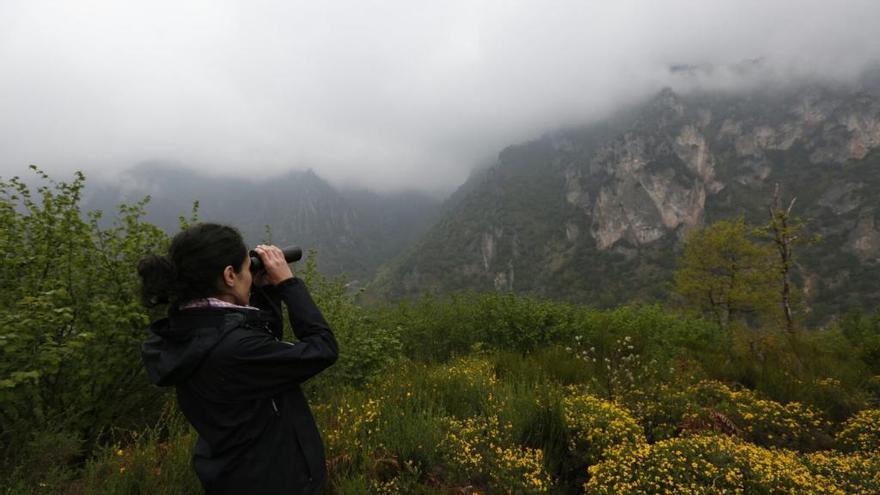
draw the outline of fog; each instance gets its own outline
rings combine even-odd
[[[212,174],[265,178],[292,169],[310,168],[336,184],[365,186],[380,191],[408,188],[447,192],[461,183],[474,166],[491,161],[501,148],[561,126],[593,120],[669,85],[735,88],[766,81],[785,82],[815,77],[847,81],[880,57],[880,1],[862,1],[569,1],[301,1],[280,0],[220,1],[152,0],[148,2],[1,0],[0,17],[0,176],[24,174],[29,163],[61,176],[81,168],[92,178],[112,179],[116,173],[148,160],[166,160]],[[723,70],[685,82],[668,70],[675,64],[727,66],[751,59],[761,59],[759,76]]]

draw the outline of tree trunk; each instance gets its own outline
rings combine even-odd
[[[782,307],[786,330],[789,334],[793,334],[795,330],[793,318],[791,298],[792,291],[791,286],[792,245],[798,236],[793,228],[789,224],[791,211],[797,198],[793,198],[786,209],[782,209],[779,184],[776,184],[773,201],[770,210],[771,221],[770,225],[773,235],[773,240],[780,258],[781,294],[780,302]]]

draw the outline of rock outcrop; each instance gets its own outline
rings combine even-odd
[[[503,151],[496,166],[472,179],[438,226],[434,227],[410,255],[398,261],[382,284],[391,296],[461,288],[511,290],[614,304],[633,299],[658,300],[667,293],[680,242],[690,229],[721,218],[743,215],[753,223],[764,223],[773,189],[778,182],[788,197],[798,196],[796,214],[806,219],[809,232],[821,235],[824,240],[801,248],[801,254],[811,261],[800,263],[800,278],[809,286],[810,296],[824,301],[836,311],[850,297],[846,284],[880,276],[880,224],[874,211],[880,211],[880,197],[872,193],[880,187],[880,87],[880,83],[848,88],[813,85],[748,93],[697,93],[681,95],[667,89],[631,112],[591,126],[563,131]],[[422,257],[428,252],[456,253],[456,263],[445,262],[443,270],[434,262],[439,256]],[[423,284],[402,289],[395,281],[420,272]],[[879,287],[859,297],[880,304]]]

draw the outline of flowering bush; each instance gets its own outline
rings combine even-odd
[[[656,358],[646,362],[642,359],[641,350],[637,348],[631,336],[625,335],[610,342],[605,343],[607,348],[597,347],[580,336],[574,336],[574,346],[565,349],[588,365],[594,373],[590,378],[591,383],[597,390],[601,390],[610,398],[614,400],[626,400],[631,399],[633,394],[639,394],[644,384],[656,380],[658,365]]]
[[[880,453],[880,409],[868,409],[859,412],[844,423],[843,427],[837,436],[837,442],[841,450],[850,451],[874,451]]]
[[[700,435],[691,437],[664,440],[655,444],[641,444],[636,447],[615,450],[606,460],[589,468],[591,478],[584,486],[586,494],[597,495],[651,495],[661,493],[692,494],[718,493],[729,494],[843,494],[829,480],[813,474],[791,451],[762,448],[725,435]]]
[[[442,418],[429,402],[428,393],[420,389],[409,379],[424,368],[404,369],[400,380],[388,382],[369,391],[352,391],[339,397],[332,403],[315,405],[313,409],[325,441],[328,463],[331,474],[364,473],[370,470],[372,478],[387,481],[392,478],[409,476],[429,469],[440,462],[437,446],[445,436]]]
[[[378,434],[382,421],[379,408],[381,397],[373,398],[364,398],[352,395],[350,399],[344,399],[335,404],[317,405],[313,408],[316,415],[322,424],[327,451],[328,459],[333,459],[338,456],[344,456],[350,459],[361,454],[364,450],[372,447],[372,438]]]
[[[610,402],[605,401],[571,388],[568,395],[563,399],[563,408],[566,425],[569,431],[569,451],[580,461],[587,465],[591,465],[601,460],[612,447],[625,444],[634,445],[644,442],[642,428],[626,410]]]
[[[824,483],[830,483],[844,493],[852,495],[864,495],[880,493],[880,455],[873,453],[842,454],[837,452],[828,451],[814,453],[804,456],[803,462],[814,475],[822,479]]]
[[[544,452],[540,449],[535,449],[512,444],[510,436],[512,426],[508,423],[501,423],[496,415],[485,417],[475,417],[462,420],[448,419],[448,434],[442,447],[450,464],[460,477],[479,485],[485,484],[492,493],[516,493],[520,494],[547,493],[553,482],[544,469]]]
[[[445,366],[441,366],[429,372],[426,386],[430,387],[433,395],[442,403],[446,413],[459,418],[465,418],[485,412],[486,403],[492,396],[492,392],[497,383],[497,377],[492,363],[483,357],[477,356],[471,356],[454,360]]]
[[[802,449],[814,449],[827,443],[829,424],[816,410],[797,402],[784,404],[763,398],[753,391],[734,389],[723,383],[706,380],[698,383],[682,391],[671,393],[668,399],[654,405],[660,410],[654,412],[654,421],[671,423],[687,433],[699,433],[709,431],[727,433],[760,445]]]

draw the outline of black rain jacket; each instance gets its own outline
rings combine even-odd
[[[151,382],[161,386],[175,386],[179,405],[200,436],[193,454],[193,466],[208,494],[319,494],[326,480],[325,454],[321,438],[300,384],[334,363],[338,355],[337,343],[328,325],[300,279],[293,278],[255,294],[250,303],[262,309],[214,308],[177,310],[150,326],[150,336],[142,347],[142,356]],[[282,342],[281,300],[286,303],[297,342]]]

